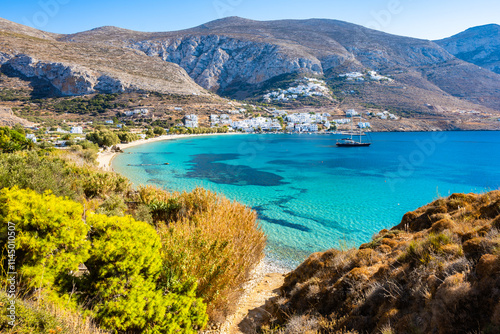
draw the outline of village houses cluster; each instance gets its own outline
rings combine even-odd
[[[338,76],[344,78],[348,81],[363,81],[367,80],[376,81],[386,81],[391,82],[394,80],[390,78],[379,74],[375,71],[369,71],[365,73],[357,72],[353,72],[342,74]]]
[[[346,111],[346,118],[338,119],[333,119],[330,113],[288,113],[284,111],[273,109],[271,111],[272,117],[261,117],[261,116],[240,120],[232,120],[229,114],[214,114],[210,115],[210,123],[211,127],[221,127],[225,126],[232,130],[246,132],[250,133],[262,131],[267,132],[278,132],[282,131],[293,132],[318,132],[321,125],[323,129],[328,130],[334,125],[350,124],[352,116],[360,115],[353,110]],[[198,127],[198,116],[193,114],[185,116],[184,123],[186,127]],[[356,125],[361,128],[371,128],[370,122],[360,122]]]
[[[210,126],[214,128],[219,127],[226,127],[231,131],[238,131],[250,133],[255,132],[279,132],[283,131],[290,132],[317,132],[321,130],[331,130],[355,121],[358,116],[360,121],[356,123],[357,127],[363,129],[371,128],[371,124],[362,118],[364,117],[377,118],[384,120],[390,119],[395,120],[399,118],[388,111],[374,113],[370,112],[362,113],[363,115],[352,109],[346,110],[344,118],[334,117],[329,113],[319,113],[311,112],[293,113],[281,110],[273,109],[269,111],[271,115],[264,117],[260,116],[247,118],[242,119],[242,115],[248,110],[243,108],[239,109],[237,108],[220,114],[211,114],[209,120]],[[85,140],[85,134],[84,127],[78,124],[75,124],[65,130],[60,127],[51,131],[46,131],[46,134],[52,135],[48,140],[57,146],[64,146],[64,140],[61,139],[61,135],[70,135],[74,141]],[[184,116],[184,122],[176,125],[188,128],[196,128],[200,127],[200,123],[199,116],[195,114],[188,114]],[[148,109],[136,109],[123,112],[125,117],[145,117],[151,114]],[[115,125],[113,120],[105,120],[104,123],[120,128],[124,125],[119,123]],[[33,134],[27,134],[26,137],[36,143],[38,138]],[[145,133],[137,133],[141,139],[146,137]],[[92,122],[88,122],[85,127],[92,127]],[[176,111],[183,111],[183,109],[177,106]]]
[[[287,89],[279,89],[275,91],[272,91],[264,95],[263,98],[265,102],[277,101],[286,102],[302,97],[327,96],[329,91],[324,81],[312,78],[307,78],[297,82],[298,85]]]

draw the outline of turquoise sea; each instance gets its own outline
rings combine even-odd
[[[334,247],[357,246],[370,240],[373,234],[384,228],[389,228],[399,223],[404,213],[411,211],[439,197],[456,192],[483,192],[500,188],[500,132],[423,132],[419,133],[371,133],[368,138],[372,143],[371,147],[339,148],[335,146],[337,135],[282,134],[209,136],[185,138],[147,144],[130,148],[113,160],[113,168],[131,179],[134,184],[154,184],[170,190],[190,190],[198,186],[212,190],[252,207],[258,212],[261,226],[268,236],[267,258],[275,263],[292,269],[313,252],[325,250]]]

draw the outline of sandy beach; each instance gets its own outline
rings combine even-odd
[[[116,146],[123,150],[124,149],[145,144],[161,141],[176,139],[191,137],[211,136],[228,135],[240,135],[244,133],[216,133],[214,134],[191,134],[169,135],[165,135],[149,139],[143,139],[128,143],[124,144],[117,144]],[[106,151],[102,151],[98,153],[97,162],[98,166],[102,169],[108,171],[112,171],[111,163],[113,159],[119,152],[112,152],[108,150]]]

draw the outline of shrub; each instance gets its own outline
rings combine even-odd
[[[20,277],[17,281],[22,284],[21,288],[29,292],[41,287],[56,290],[68,280],[71,272],[77,270],[79,264],[85,261],[88,256],[89,244],[85,239],[89,228],[82,220],[83,209],[81,205],[72,201],[57,197],[48,192],[41,195],[31,190],[22,190],[15,187],[11,189],[5,188],[0,191],[0,247],[9,254],[2,264],[5,272],[9,271],[8,260],[12,254],[15,255],[15,267]],[[8,244],[8,236],[15,239],[15,254],[11,253],[11,248]]]
[[[146,223],[136,221],[130,217],[109,217],[97,214],[88,215],[87,221],[92,227],[90,235],[92,246],[89,260],[85,262],[89,272],[82,279],[85,293],[80,297],[89,299],[91,309],[103,327],[121,331],[132,331],[158,333],[172,333],[178,330],[187,333],[194,333],[196,329],[203,327],[207,320],[204,303],[195,297],[196,284],[180,286],[174,291],[161,290],[157,283],[162,265],[160,254],[161,243],[156,231]]]
[[[35,152],[24,152],[13,154],[0,154],[0,188],[17,186],[20,188],[29,188],[41,193],[47,190],[51,190],[56,196],[68,196],[75,199],[81,195],[78,190],[74,185],[76,178],[71,172],[66,163],[59,159],[53,159],[48,157],[40,156]]]
[[[33,333],[46,334],[104,334],[105,332],[97,328],[90,317],[84,318],[76,312],[62,309],[61,307],[51,303],[45,303],[41,304],[26,300],[16,299],[16,311],[15,330],[9,322],[13,320],[8,315],[8,310],[6,306],[10,301],[6,292],[0,291],[0,304],[2,307],[0,313],[0,332],[5,333],[29,334]]]
[[[30,149],[34,147],[34,143],[32,141],[25,138],[24,134],[21,133],[13,129],[12,130],[7,127],[0,127],[0,153],[9,153],[22,150]]]
[[[104,198],[114,193],[118,193],[122,194],[128,192],[130,188],[130,181],[126,178],[116,173],[104,172],[91,167],[86,166],[84,167],[72,167],[73,174],[78,178],[78,186],[80,187],[87,198],[99,197]]]
[[[106,130],[101,130],[86,134],[86,139],[100,146],[100,147],[105,146],[109,147],[114,145],[120,143],[120,140],[117,134],[114,132]]]
[[[265,235],[256,224],[256,213],[249,208],[203,189],[199,188],[190,193],[172,194],[160,193],[157,200],[149,199],[154,203],[166,201],[164,216],[167,224],[157,223],[157,229],[162,241],[162,249],[164,268],[162,279],[167,286],[177,282],[186,282],[195,279],[198,283],[197,296],[202,298],[208,303],[209,314],[214,318],[216,310],[226,314],[230,312],[235,300],[239,295],[238,289],[245,281],[250,271],[262,258],[265,245]],[[143,193],[145,199],[149,197]]]
[[[120,142],[125,143],[127,143],[138,140],[139,138],[138,134],[127,132],[120,131],[122,132],[118,132],[118,135]]]
[[[164,135],[166,134],[166,130],[164,128],[157,126],[155,127],[154,127],[153,131],[155,135],[159,136]]]
[[[408,262],[416,265],[421,264],[427,265],[438,255],[443,255],[444,253],[443,246],[453,243],[452,239],[449,234],[441,233],[439,234],[430,234],[427,238],[422,241],[415,241],[411,242],[406,251],[399,259],[400,261],[404,262]]]

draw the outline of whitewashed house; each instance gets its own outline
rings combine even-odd
[[[71,134],[83,134],[83,128],[79,126],[75,126],[77,127],[72,127],[70,131]]]
[[[30,140],[34,143],[37,143],[37,139],[35,135],[36,134],[26,134],[26,139]]]
[[[198,126],[198,116],[194,114],[190,114],[192,115],[186,115],[185,118],[185,127],[190,128],[197,128]]]

